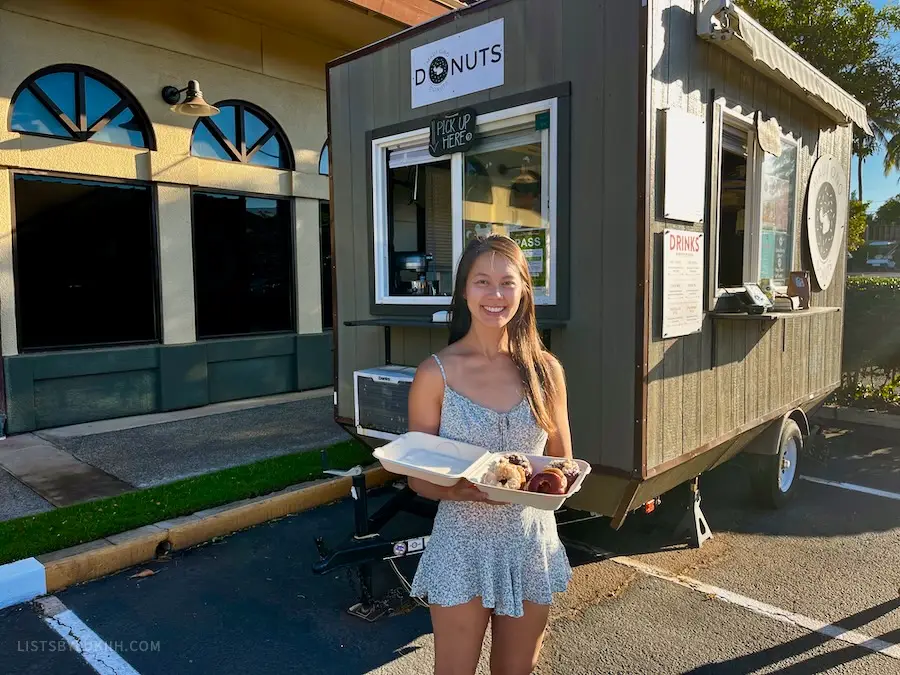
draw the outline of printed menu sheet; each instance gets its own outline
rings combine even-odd
[[[663,299],[662,338],[669,338],[692,334],[702,331],[703,315],[704,244],[703,233],[669,229],[663,232]]]

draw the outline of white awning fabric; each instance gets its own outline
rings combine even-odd
[[[697,13],[697,30],[698,36],[717,45],[800,96],[835,121],[842,123],[852,122],[870,135],[872,134],[865,107],[786,45],[745,12],[734,5],[733,0],[706,0]]]

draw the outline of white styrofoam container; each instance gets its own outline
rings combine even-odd
[[[567,498],[579,491],[586,476],[591,470],[590,464],[582,460],[574,459],[581,470],[580,476],[565,495],[550,495],[487,485],[478,482],[494,458],[505,453],[493,453],[483,448],[418,432],[407,432],[388,444],[374,450],[373,454],[387,471],[400,475],[415,477],[447,488],[464,478],[473,483],[493,501],[520,504],[546,510],[555,510],[561,507]],[[543,455],[525,455],[531,463],[536,474],[557,458]]]
[[[373,454],[388,472],[419,478],[437,485],[448,487],[468,476],[481,460],[488,459],[489,452],[483,448],[418,432],[408,432],[389,443],[374,450]]]

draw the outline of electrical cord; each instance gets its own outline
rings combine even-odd
[[[401,584],[408,594],[412,592],[412,587],[410,583],[400,571],[396,564],[394,559],[389,559],[388,561],[395,574],[401,582]],[[417,597],[409,596],[419,605],[427,609],[429,605]]]

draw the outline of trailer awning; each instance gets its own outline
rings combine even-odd
[[[707,0],[697,12],[697,30],[698,36],[717,45],[800,96],[835,121],[842,123],[852,122],[872,136],[865,107],[786,45],[745,12],[734,5],[733,0]]]

